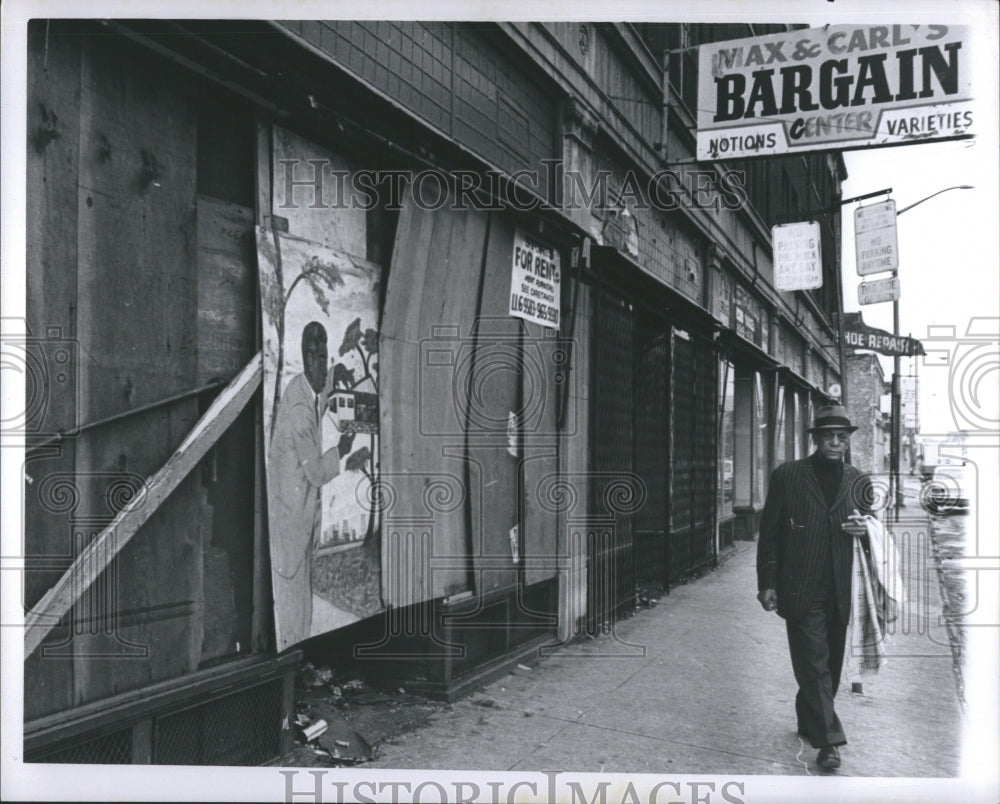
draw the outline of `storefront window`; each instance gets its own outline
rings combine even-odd
[[[719,474],[718,485],[718,509],[720,517],[732,514],[734,498],[735,432],[734,405],[735,373],[733,364],[723,360],[720,365],[719,383],[720,413],[720,429],[718,470]]]
[[[771,374],[765,374],[737,366],[735,370],[734,397],[734,502],[738,505],[762,506],[766,493],[774,446],[772,442],[774,427],[775,377]]]
[[[784,386],[779,385],[777,389],[777,399],[775,429],[775,452],[774,465],[776,466],[784,462],[787,458],[786,451],[787,447],[786,430],[786,392]],[[791,398],[794,399],[794,393]]]
[[[801,397],[799,393],[790,387],[786,390],[785,401],[785,416],[786,452],[788,460],[794,460],[802,457],[800,450],[799,425],[801,414],[798,407]]]
[[[734,503],[739,506],[747,506],[753,502],[754,471],[753,443],[754,417],[754,372],[745,367],[736,365],[734,372],[735,381],[734,386]]]
[[[766,490],[768,471],[767,446],[770,438],[769,415],[767,401],[769,397],[764,379],[760,373],[754,372],[754,383],[752,441],[753,465],[753,479],[752,500],[755,505],[763,504]]]
[[[813,417],[813,409],[812,398],[810,394],[804,392],[802,402],[799,409],[801,416],[800,426],[797,429],[797,436],[799,440],[798,451],[798,455],[801,459],[810,453],[810,440],[808,434],[808,429]]]

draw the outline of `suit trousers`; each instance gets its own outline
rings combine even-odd
[[[799,733],[809,739],[814,747],[819,748],[828,745],[842,745],[847,742],[841,723],[834,708],[834,700],[839,684],[845,649],[846,624],[842,621],[837,607],[832,567],[828,565],[823,574],[823,580],[813,596],[808,611],[803,618],[785,621],[794,675],[799,688],[796,697],[796,709]]]
[[[279,613],[276,621],[279,652],[309,637],[310,633],[312,613],[312,590],[311,585],[312,545],[310,540],[298,569],[291,578],[272,571],[272,590],[275,607]]]

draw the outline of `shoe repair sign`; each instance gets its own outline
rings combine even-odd
[[[795,30],[766,36],[710,43],[699,48],[697,155],[699,159],[740,158],[808,150],[849,149],[971,136],[976,122],[972,113],[970,31],[968,26],[922,25],[864,25]]]

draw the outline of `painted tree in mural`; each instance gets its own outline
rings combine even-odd
[[[270,323],[277,330],[277,349],[274,392],[270,422],[275,421],[282,390],[282,376],[284,365],[285,313],[289,299],[298,285],[304,281],[311,290],[317,303],[325,313],[329,315],[329,301],[325,293],[345,284],[337,265],[332,262],[327,262],[314,255],[299,268],[286,291],[284,287],[284,272],[280,253],[269,238],[261,237],[259,244],[270,263],[275,269],[273,278],[268,271],[261,271],[262,293],[262,307]]]
[[[343,340],[338,351],[340,358],[355,352],[360,359],[363,373],[359,378],[355,376],[356,372],[349,370],[341,363],[334,365],[334,389],[354,390],[368,382],[376,396],[378,392],[378,333],[373,328],[361,329],[361,318],[356,318],[346,328]],[[373,489],[377,488],[378,469],[373,456],[377,455],[375,445],[376,431],[369,431],[369,444],[354,451],[346,460],[344,466],[347,471],[360,471],[366,476]],[[374,499],[369,507],[369,518],[366,535],[366,544],[374,537],[376,505]]]

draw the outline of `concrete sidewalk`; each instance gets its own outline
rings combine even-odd
[[[613,634],[564,646],[526,671],[520,669],[432,716],[424,727],[381,744],[378,758],[364,767],[520,771],[562,769],[586,772],[631,773],[816,775],[816,750],[795,735],[795,690],[782,619],[761,609],[755,598],[755,543],[740,543],[717,570],[662,597],[657,607],[619,623]],[[938,619],[941,603],[928,540],[914,523],[902,546],[910,596],[891,646],[894,655],[877,676],[865,676],[862,694],[853,693],[846,679],[838,695],[838,710],[848,735],[839,776],[947,777],[959,774],[961,714],[953,673],[951,653]]]

